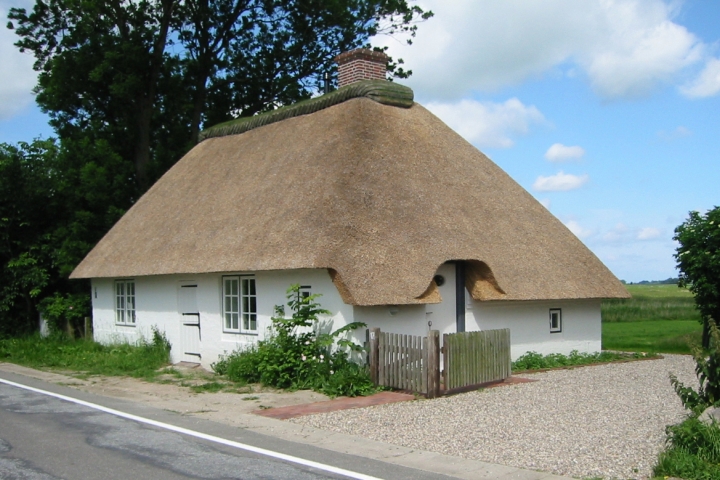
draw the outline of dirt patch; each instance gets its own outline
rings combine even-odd
[[[0,363],[0,370],[23,375],[49,382],[108,397],[119,398],[186,415],[196,416],[223,423],[241,425],[240,416],[257,410],[306,404],[328,400],[326,395],[306,390],[291,392],[274,390],[255,385],[249,385],[242,387],[225,386],[225,391],[210,393],[203,392],[195,393],[189,386],[201,387],[214,382],[222,383],[210,373],[198,367],[176,365],[152,382],[126,377],[78,376],[69,372],[58,372],[42,371],[7,363]]]

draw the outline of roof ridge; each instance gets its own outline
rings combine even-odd
[[[243,117],[216,125],[202,131],[199,136],[199,143],[208,138],[240,134],[253,129],[298,116],[313,113],[354,98],[365,97],[382,104],[404,108],[409,108],[413,105],[414,93],[409,87],[385,80],[364,80],[340,88],[334,91],[315,98],[303,101],[268,112],[250,117]]]

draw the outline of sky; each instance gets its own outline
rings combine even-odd
[[[433,18],[421,24],[411,47],[400,37],[377,36],[371,43],[388,47],[390,56],[403,59],[414,75],[400,82],[413,88],[416,99],[488,156],[556,216],[602,260],[617,277],[627,281],[658,280],[676,276],[673,231],[694,210],[704,212],[720,204],[720,2],[703,0],[535,0],[419,0],[417,4],[436,13]],[[17,51],[14,32],[0,27],[0,142],[14,143],[53,136],[46,117],[34,103],[32,89],[36,82],[32,56]],[[0,0],[0,22],[4,27],[10,6],[32,7],[30,0]]]

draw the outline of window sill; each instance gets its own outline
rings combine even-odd
[[[258,336],[259,332],[256,331],[252,332],[245,332],[237,331],[223,330],[224,335],[225,334],[240,335],[254,336]]]

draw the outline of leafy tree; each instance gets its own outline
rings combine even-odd
[[[368,38],[378,33],[415,35],[417,23],[433,14],[402,0],[37,0],[32,10],[10,9],[8,27],[19,35],[18,47],[35,55],[35,69],[39,72],[36,101],[47,115],[60,140],[0,147],[0,334],[24,331],[34,327],[40,299],[56,318],[73,319],[88,306],[87,283],[67,281],[67,276],[84,256],[146,189],[195,144],[203,126],[250,115],[310,97],[322,83],[322,73],[334,69],[333,58],[343,51],[367,44]],[[398,62],[390,61],[389,71],[400,78],[409,75]]]
[[[709,322],[714,321],[716,325],[720,325],[720,207],[715,207],[704,214],[694,211],[689,213],[689,218],[682,224],[675,229],[674,239],[680,244],[676,251],[675,256],[680,273],[678,286],[687,287],[694,295],[696,305],[702,316],[704,326],[703,331],[703,347],[708,348],[710,340]]]
[[[55,175],[54,162],[57,155],[57,147],[53,141],[38,141],[31,144],[22,143],[17,147],[0,143],[0,244],[0,319],[0,336],[30,330],[36,320],[36,310],[37,298],[50,283],[54,263],[51,232],[61,206],[53,184]]]
[[[321,73],[332,68],[332,58],[342,51],[362,45],[371,36],[381,32],[415,34],[415,21],[432,15],[402,0],[145,0],[38,0],[30,13],[23,9],[12,8],[8,16],[20,39],[15,45],[36,55],[35,69],[40,72],[36,98],[61,138],[92,142],[105,141],[119,157],[133,164],[136,190],[133,200],[196,142],[201,125],[229,120],[233,115],[248,116],[309,97],[321,81]],[[409,74],[393,62],[390,67],[399,77]]]
[[[89,301],[87,282],[68,281],[67,276],[88,251],[125,211],[111,205],[128,190],[128,172],[126,166],[103,142],[75,144],[71,139],[60,144],[53,140],[37,140],[30,144],[22,142],[15,146],[0,143],[0,336],[23,333],[36,328],[38,308],[43,298],[52,294],[52,299],[63,298],[74,311],[63,316],[77,326],[88,313]]]

